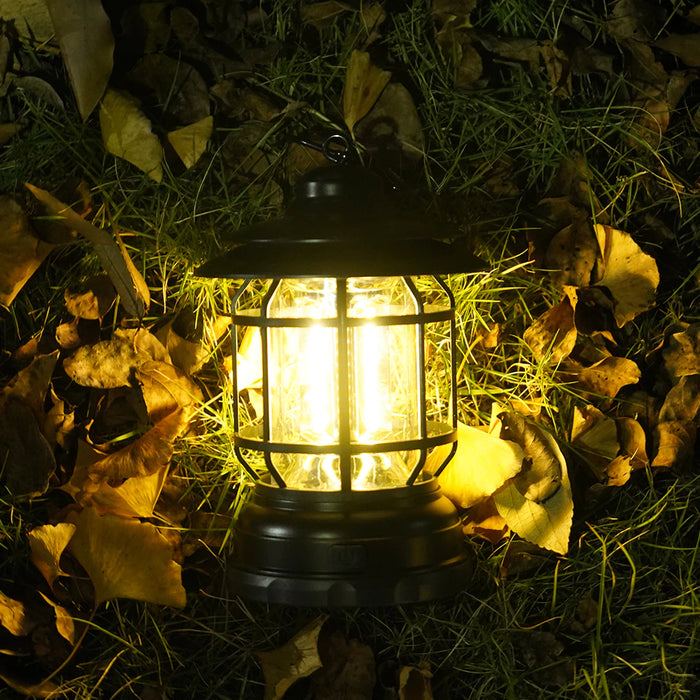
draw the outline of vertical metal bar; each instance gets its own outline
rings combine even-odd
[[[260,326],[262,354],[262,386],[263,408],[262,438],[265,443],[270,443],[270,422],[269,393],[270,389],[269,378],[269,326],[264,323]],[[273,280],[262,301],[260,314],[263,321],[269,319],[268,307],[273,296],[280,284],[280,279]],[[278,486],[282,488],[286,487],[285,482],[272,461],[270,453],[266,451],[263,456],[267,467]]]
[[[339,449],[341,490],[348,491],[352,489],[352,461],[350,449],[351,434],[350,429],[350,408],[349,365],[350,355],[348,345],[347,303],[347,279],[340,278],[336,280],[336,300],[337,346],[338,350],[336,368],[338,375],[338,391]]]
[[[450,341],[449,345],[450,355],[450,381],[452,425],[453,429],[457,429],[458,420],[457,409],[457,389],[456,366],[456,336],[457,332],[456,325],[456,309],[455,298],[449,287],[440,276],[436,275],[434,278],[445,293],[448,298],[450,306]],[[440,472],[447,462],[446,461],[439,470]]]
[[[426,392],[425,359],[425,322],[422,317],[424,313],[424,306],[422,297],[411,277],[403,277],[404,282],[412,295],[416,304],[418,314],[421,318],[418,324],[416,343],[418,383],[419,391],[419,438],[427,438]],[[423,449],[418,463],[407,480],[407,485],[413,485],[425,463],[427,451]]]

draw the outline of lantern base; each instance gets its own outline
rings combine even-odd
[[[234,556],[229,565],[228,582],[230,591],[247,599],[268,603],[310,607],[363,607],[414,603],[450,596],[467,586],[474,568],[473,556],[467,545],[455,507],[441,492],[436,480],[431,478],[410,486],[373,491],[327,492],[294,490],[257,482],[250,502],[241,510],[234,536]]]

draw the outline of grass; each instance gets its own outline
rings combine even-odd
[[[602,208],[592,213],[629,232],[658,260],[662,279],[656,307],[615,333],[615,355],[633,357],[644,371],[641,387],[656,391],[654,352],[673,324],[698,322],[699,204],[698,200],[697,85],[691,86],[658,146],[630,142],[631,126],[641,107],[632,105],[630,79],[625,73],[575,75],[568,100],[554,95],[546,72],[487,53],[486,80],[468,88],[454,88],[453,68],[437,47],[427,2],[395,3],[372,52],[414,96],[426,143],[424,159],[401,158],[399,177],[406,191],[441,218],[459,225],[494,271],[471,280],[459,275],[450,280],[458,303],[459,418],[473,424],[487,420],[492,402],[541,399],[544,419],[566,453],[577,493],[577,506],[569,554],[563,557],[520,551],[518,541],[473,543],[478,565],[473,585],[453,599],[415,606],[332,612],[330,625],[372,647],[379,677],[375,698],[396,685],[400,666],[428,664],[437,700],[480,698],[605,698],[692,699],[700,694],[700,625],[698,539],[700,528],[699,475],[645,470],[623,488],[588,493],[589,478],[567,441],[574,408],[592,400],[613,416],[619,405],[583,397],[557,376],[551,363],[534,359],[521,335],[536,317],[559,300],[560,292],[526,258],[528,230],[537,225],[537,203],[554,184],[560,160],[574,151],[584,155],[591,191]],[[285,153],[295,135],[341,127],[344,66],[364,31],[360,13],[344,12],[320,31],[302,23],[286,2],[270,2],[262,25],[245,30],[242,41],[261,47],[277,40],[281,49],[272,63],[257,66],[249,82],[283,103],[305,105],[261,130],[270,166],[252,183],[223,159],[225,137],[235,138],[240,124],[221,118],[204,159],[190,172],[166,169],[161,185],[104,151],[95,115],[83,125],[73,110],[55,112],[12,90],[0,103],[3,120],[17,119],[26,124],[21,136],[2,148],[0,191],[24,198],[23,181],[50,189],[70,175],[85,179],[97,204],[97,224],[122,230],[131,255],[148,280],[153,300],[147,324],[158,323],[188,309],[199,323],[227,313],[233,285],[197,279],[193,268],[226,247],[226,236],[241,225],[277,214],[276,198],[257,185],[274,179],[286,190]],[[263,698],[263,678],[255,653],[283,644],[320,611],[254,605],[226,596],[226,564],[232,524],[251,486],[231,453],[230,402],[220,392],[220,378],[212,362],[201,375],[207,398],[202,414],[206,432],[181,439],[173,461],[181,488],[176,505],[185,516],[177,525],[188,557],[182,579],[190,595],[183,612],[121,599],[99,607],[78,653],[58,680],[70,698]],[[67,318],[62,292],[100,269],[87,245],[57,250],[2,316],[3,377],[13,375],[10,353],[34,336],[49,349],[56,326]],[[479,4],[472,16],[475,32],[560,42],[573,22],[584,22],[596,44],[621,62],[621,47],[605,33],[604,14],[541,1],[502,0]],[[21,502],[3,489],[0,502],[0,590],[10,593],[39,586],[42,580],[28,559],[27,531],[47,520],[54,496]],[[292,685],[285,698],[314,698],[310,679]],[[496,347],[484,349],[476,338],[498,325],[503,329]],[[57,665],[30,662],[25,669],[35,680]],[[505,193],[494,190],[495,172],[512,186]],[[676,4],[666,23],[676,28],[681,11]],[[376,165],[392,178],[398,173],[377,157]],[[115,315],[104,321],[102,335],[108,338]],[[517,574],[528,555],[536,566]],[[0,697],[15,698],[13,691],[0,688]]]

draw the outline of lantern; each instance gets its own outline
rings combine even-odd
[[[198,275],[244,280],[233,299],[233,336],[234,450],[255,486],[236,523],[229,579],[233,592],[257,601],[306,606],[373,606],[423,601],[453,594],[465,585],[473,568],[456,509],[440,491],[435,477],[450,458],[430,473],[424,468],[433,448],[451,443],[456,449],[455,316],[454,297],[439,275],[482,269],[477,259],[440,240],[450,234],[428,220],[393,208],[375,175],[354,165],[330,165],[312,172],[298,183],[295,201],[281,220],[257,224],[237,234],[235,248],[201,267]],[[249,345],[245,360],[251,362],[250,347],[259,347],[262,401],[255,409],[237,377],[242,342]]]

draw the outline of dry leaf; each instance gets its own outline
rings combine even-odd
[[[522,472],[510,480],[493,496],[499,513],[514,532],[524,539],[538,546],[562,554],[566,554],[573,516],[573,503],[566,462],[554,438],[534,425],[526,424],[524,420],[507,413],[504,418],[508,426],[507,434],[513,436],[523,448],[525,463]]]
[[[109,234],[91,224],[48,192],[25,182],[25,187],[55,216],[63,220],[68,227],[72,227],[90,242],[121,298],[122,303],[129,314],[142,318],[150,299],[142,294],[145,283],[119,243],[114,241]]]
[[[28,539],[31,551],[31,560],[44,577],[51,588],[59,576],[65,575],[60,566],[60,559],[62,554],[75,531],[75,525],[68,523],[59,523],[55,525],[46,524],[32,529],[28,534]]]
[[[115,598],[128,598],[181,608],[186,604],[186,594],[181,582],[181,567],[173,559],[173,548],[171,542],[153,525],[133,519],[123,518],[110,514],[100,516],[95,508],[85,508],[79,513],[70,513],[67,520],[76,525],[76,530],[69,544],[69,549],[89,575],[94,587],[96,605]]]
[[[110,20],[101,3],[93,0],[46,0],[52,22],[81,116],[85,122],[96,106],[103,94],[111,75],[113,63],[114,39],[112,35]]]
[[[199,121],[168,133],[166,137],[187,169],[194,166],[205,151],[212,133],[213,125],[213,116],[207,116]]]
[[[280,700],[289,688],[299,679],[308,676],[323,666],[318,651],[318,640],[321,629],[328,617],[324,615],[317,618],[285,644],[275,650],[258,652],[257,655],[261,664],[265,679],[265,700]]]
[[[12,634],[15,636],[24,636],[30,633],[34,626],[33,622],[29,617],[27,609],[23,603],[8,596],[0,590],[0,624]]]
[[[671,421],[690,422],[694,421],[700,410],[700,374],[683,375],[676,385],[671,388],[667,394],[659,414],[659,422]]]
[[[507,440],[503,440],[476,428],[458,422],[458,441],[456,454],[438,478],[442,491],[459,507],[468,508],[486,499],[507,480],[519,472],[522,466],[523,452],[519,445]],[[429,471],[437,470],[442,462],[448,455],[452,446],[446,445],[436,448],[430,455],[425,467]]]
[[[575,406],[572,424],[571,439],[572,444],[585,453],[587,457],[591,458],[596,465],[602,468],[617,456],[620,448],[615,420],[607,416],[592,405],[583,407]]]
[[[603,275],[597,280],[596,285],[607,287],[614,299],[614,314],[619,328],[623,325],[651,307],[655,300],[656,289],[660,280],[658,269],[654,258],[643,252],[629,234],[605,225],[595,224],[594,229],[603,259]]]
[[[585,219],[580,219],[560,230],[551,240],[546,251],[544,265],[551,270],[550,275],[553,283],[560,288],[569,285],[584,287],[590,284],[598,256],[596,241],[589,222]]]
[[[6,21],[14,20],[17,30],[21,36],[26,37],[32,35],[40,42],[49,40],[54,34],[54,28],[46,4],[46,0],[0,0],[0,16]]]
[[[55,615],[56,630],[69,644],[74,645],[75,641],[75,626],[72,617],[64,607],[53,601],[40,591],[39,594],[48,605],[53,608]]]
[[[569,358],[563,363],[562,368],[565,374],[581,385],[584,390],[592,394],[610,398],[614,398],[622,387],[638,383],[642,373],[636,363],[629,359],[610,356],[597,362],[590,366],[586,366]]]
[[[376,671],[373,651],[370,647],[356,639],[349,639],[338,629],[329,634],[324,630],[319,637],[318,652],[323,666],[313,674],[312,681],[314,697],[326,700],[372,700],[374,688],[376,684]]]
[[[403,666],[399,673],[399,685],[398,694],[399,700],[434,700],[431,685],[432,674],[427,667],[415,667]]]
[[[116,329],[111,340],[101,341],[93,345],[80,347],[75,353],[63,361],[64,370],[72,380],[81,385],[103,389],[127,386],[131,383],[135,370],[144,363],[152,359],[162,361],[168,358],[167,352],[160,342],[149,331],[142,329]]]
[[[188,423],[181,409],[168,415],[142,436],[122,449],[96,460],[92,459],[76,464],[73,474],[69,482],[62,488],[73,496],[79,504],[88,504],[103,482],[118,486],[126,479],[153,475],[169,465],[173,452],[174,441],[182,432]],[[150,487],[159,488],[163,485],[156,480]],[[121,494],[128,494],[128,488]]]
[[[9,306],[27,281],[41,264],[51,250],[53,246],[38,239],[34,233],[28,218],[21,206],[10,197],[3,195],[0,199],[0,305]]]
[[[194,412],[194,406],[202,400],[202,393],[198,386],[182,371],[170,364],[158,361],[149,361],[140,365],[136,371],[135,376],[141,387],[142,395],[148,411],[148,415],[151,421],[156,422],[181,408],[188,419]]]
[[[98,275],[87,280],[84,285],[84,291],[76,292],[64,291],[64,299],[68,312],[76,317],[91,320],[100,320],[105,316],[116,300],[116,292],[107,275]]]
[[[380,69],[371,63],[369,53],[361,51],[354,50],[350,57],[347,67],[343,100],[344,120],[352,135],[355,126],[372,108],[389,81],[392,73]]]
[[[472,535],[480,537],[494,544],[498,543],[509,534],[510,529],[505,521],[499,513],[495,504],[493,498],[489,498],[469,510],[464,521],[463,533],[468,536]]]
[[[20,132],[22,128],[21,125],[14,123],[6,123],[4,124],[0,124],[0,146],[2,146],[9,142],[12,138]]]
[[[28,367],[21,370],[2,390],[0,394],[0,403],[10,398],[18,399],[30,407],[38,422],[42,423],[45,417],[44,406],[45,399],[59,354],[56,350],[55,352],[49,354],[36,356]]]
[[[558,363],[570,354],[574,347],[577,337],[577,332],[574,321],[574,309],[568,297],[540,316],[525,331],[523,337],[535,357],[539,360],[546,359],[553,363]]]
[[[679,57],[682,62],[691,67],[700,67],[700,33],[685,35],[673,34],[658,40],[653,43],[654,46]]]
[[[656,453],[650,465],[655,468],[662,467],[671,467],[682,470],[693,467],[694,450],[697,432],[697,426],[693,423],[688,423],[677,421],[667,421],[657,424],[654,433],[656,448]]]
[[[685,331],[673,333],[662,353],[664,360],[664,365],[673,383],[677,383],[681,377],[700,374],[700,323],[691,324]]]
[[[56,698],[59,694],[59,686],[49,680],[45,680],[37,684],[22,681],[7,674],[0,673],[0,679],[4,681],[7,685],[18,693],[27,697],[36,698]]]
[[[336,17],[344,12],[353,9],[349,4],[334,0],[324,0],[324,1],[311,4],[304,3],[301,8],[301,18],[302,22],[311,24],[320,30],[328,26],[334,21]]]
[[[173,365],[188,375],[196,374],[210,357],[215,347],[223,336],[229,329],[231,325],[231,319],[227,316],[217,316],[209,325],[205,326],[202,341],[192,341],[184,338],[174,330],[172,322],[164,326],[156,333],[156,337],[161,341],[170,356]]]
[[[159,139],[152,131],[151,124],[147,117],[141,112],[137,101],[127,93],[109,88],[105,93],[100,110],[100,123],[104,145],[108,152],[131,163],[144,172],[157,182],[161,182],[163,173],[162,164],[163,151]]]
[[[100,514],[110,513],[124,517],[149,518],[153,516],[154,509],[163,487],[168,471],[168,465],[166,462],[158,471],[146,476],[128,478],[120,486],[114,487],[105,482],[100,483],[99,487],[91,496],[90,501],[97,509]]]

